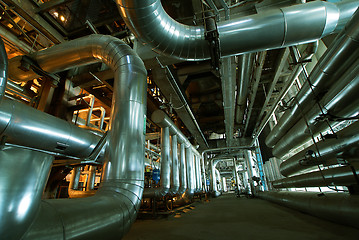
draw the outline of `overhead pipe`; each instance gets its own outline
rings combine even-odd
[[[244,53],[261,51],[267,49],[280,48],[316,40],[335,32],[342,28],[345,23],[351,16],[359,5],[358,1],[352,0],[337,4],[320,1],[316,1],[282,8],[268,11],[262,13],[221,22],[217,24],[220,45],[221,57],[232,56]],[[120,13],[126,24],[130,29],[143,44],[149,44],[155,52],[185,60],[204,60],[210,58],[208,43],[205,38],[205,30],[203,26],[190,26],[179,23],[170,17],[163,8],[160,0],[116,0]]]
[[[7,82],[8,68],[8,61],[7,54],[5,48],[4,43],[1,37],[0,38],[0,102],[1,102],[5,95],[5,91]]]
[[[323,163],[330,164],[325,160],[330,159],[350,158],[355,157],[359,149],[359,121],[358,121],[343,129],[336,133],[336,138],[327,139],[319,141],[314,145],[308,147],[281,163],[280,167],[280,171],[283,176],[290,176]],[[336,160],[333,164],[337,164]]]
[[[254,58],[255,54],[251,53],[247,53],[249,54],[245,54],[238,56],[238,73],[237,88],[236,111],[236,123],[239,124],[243,124],[245,110],[246,108],[249,89],[251,77],[252,72],[254,63]],[[253,89],[253,92],[256,93],[256,89]]]
[[[101,61],[110,66],[114,71],[114,90],[110,126],[108,134],[108,146],[106,152],[101,185],[96,195],[90,198],[60,200],[43,200],[41,208],[35,220],[22,239],[43,239],[51,235],[51,239],[61,239],[65,237],[69,239],[106,239],[121,238],[129,229],[135,218],[140,205],[143,188],[144,144],[145,136],[143,128],[146,104],[146,80],[147,72],[141,59],[133,52],[131,48],[121,41],[111,36],[93,35],[64,43],[36,53],[32,57],[46,72],[56,72],[88,63]],[[110,217],[112,221],[102,221]],[[92,224],[96,224],[95,229]]]
[[[290,109],[286,111],[267,137],[265,141],[266,145],[272,148],[282,137],[301,117],[305,113],[315,104],[315,101],[319,94],[325,92],[329,88],[335,84],[336,80],[334,76],[341,76],[357,59],[359,55],[359,12],[357,10],[342,32],[337,37],[321,58],[311,73],[309,77],[311,84],[307,82],[304,84],[293,101]]]
[[[357,164],[354,164],[350,166],[344,166],[332,168],[327,169],[308,173],[294,176],[278,180],[271,183],[274,188],[290,188],[313,187],[338,186],[350,186],[358,184],[357,178],[356,178],[355,174],[358,175],[359,173],[359,169]]]
[[[283,191],[277,192],[273,191],[269,192],[264,192],[256,193],[258,197],[278,204],[284,206],[322,218],[348,226],[359,228],[359,196],[351,195],[344,193],[329,193],[319,194],[315,192],[291,192]]]
[[[330,129],[328,122],[322,120],[318,120],[320,117],[325,118],[324,114],[330,114],[326,117],[335,116],[342,118],[349,118],[357,116],[358,112],[357,106],[359,105],[359,99],[357,95],[359,91],[359,59],[341,76],[336,76],[338,80],[338,83],[331,87],[322,99],[318,102],[320,107],[316,104],[305,114],[305,118],[301,118],[278,142],[273,149],[273,155],[279,158],[281,158],[292,149],[310,140],[313,134],[314,136],[322,132],[324,132]],[[332,125],[331,121],[329,124]]]

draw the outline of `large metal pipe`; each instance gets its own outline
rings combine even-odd
[[[53,157],[49,155],[39,152],[11,147],[4,147],[0,152],[0,168],[1,172],[0,177],[0,193],[0,235],[2,239],[14,240],[21,239],[23,235],[31,225],[39,210],[42,194],[45,188],[50,169],[52,165]]]
[[[359,143],[359,123],[358,121],[336,133],[337,138],[328,139],[322,140],[313,145],[310,146],[301,151],[285,161],[281,163],[280,168],[281,174],[284,176],[289,176],[321,164],[326,162],[327,159],[335,159],[340,158],[355,157],[358,151]]]
[[[356,116],[358,112],[359,99],[357,95],[359,91],[359,59],[340,77],[338,75],[338,83],[331,87],[328,93],[319,101],[320,107],[316,104],[305,114],[305,118],[301,118],[278,142],[273,149],[273,155],[279,158],[281,158],[292,149],[310,140],[313,134],[314,136],[322,132],[329,130],[329,124],[325,121],[318,121],[318,118],[323,114],[329,114],[332,116],[337,116],[341,118],[348,118]]]
[[[181,143],[180,146],[180,164],[179,168],[180,172],[180,188],[178,192],[179,194],[183,194],[187,189],[187,170],[186,172],[187,167],[186,166],[185,143]]]
[[[359,198],[358,196],[341,193],[329,193],[319,194],[315,192],[289,192],[285,191],[275,192],[267,192],[259,192],[257,196],[264,199],[278,204],[284,206],[322,218],[345,225],[359,228]]]
[[[290,110],[286,111],[267,137],[265,142],[268,147],[273,147],[292,126],[300,119],[302,115],[312,108],[319,95],[326,91],[330,87],[335,85],[337,80],[334,76],[341,76],[357,59],[359,55],[359,11],[356,12],[348,23],[345,28],[337,37],[332,45],[327,50],[311,73],[309,77],[311,84],[307,82],[305,83],[295,98],[291,107]]]
[[[244,154],[246,162],[247,170],[249,179],[248,179],[251,191],[251,194],[255,194],[255,191],[253,179],[252,179],[254,175],[253,173],[252,158],[252,152],[250,150],[246,150],[245,152],[244,150]]]
[[[8,61],[7,54],[5,48],[4,43],[1,37],[0,38],[0,103],[3,98],[4,98],[7,81],[8,69]]]
[[[70,123],[40,111],[21,103],[6,99],[4,99],[0,104],[0,137],[5,137],[7,142],[14,144],[42,150],[81,158],[85,158],[89,156],[95,148],[101,137],[94,134],[87,130],[78,127]]]
[[[358,176],[359,172],[358,165],[354,165],[352,166],[345,166],[327,169],[308,173],[291,177],[286,178],[272,182],[272,186],[275,188],[291,188],[309,187],[332,186],[349,186],[359,184],[354,173]]]
[[[194,165],[193,152],[191,148],[189,147],[187,148],[186,149],[186,164],[187,170],[186,168],[187,176],[187,194],[191,195],[191,196],[195,193],[196,189],[196,185],[195,180],[196,182],[195,175],[195,169]]]
[[[145,134],[143,130],[144,118],[146,111],[146,80],[147,72],[142,61],[133,51],[130,47],[118,39],[110,36],[93,35],[88,37],[81,38],[61,44],[37,53],[32,56],[45,71],[54,72],[92,62],[101,61],[111,67],[114,71],[114,91],[110,125],[107,137],[108,145],[106,151],[101,186],[95,196],[90,198],[60,200],[44,200],[40,211],[31,227],[23,239],[46,239],[49,235],[53,239],[63,239],[65,235],[67,239],[108,239],[121,238],[129,229],[135,218],[140,205],[143,189],[144,173],[143,175]],[[111,221],[104,221],[104,219],[111,219]]]
[[[177,194],[180,187],[180,181],[179,168],[178,151],[177,135],[172,135],[171,138],[172,148],[171,146],[172,152],[172,169],[171,173],[172,179],[171,184],[171,188],[170,190],[171,194]]]
[[[319,39],[340,29],[351,16],[359,5],[357,1],[352,0],[339,4],[335,4],[321,1],[317,1],[268,11],[258,14],[239,18],[218,23],[218,28],[221,56],[231,56],[243,53],[260,51],[265,49],[280,48],[286,46],[294,45]],[[208,44],[205,38],[205,30],[203,26],[192,26],[184,25],[174,20],[167,14],[163,8],[160,0],[117,0],[117,4],[121,14],[126,24],[139,40],[145,44],[149,44],[153,49],[156,52],[186,60],[202,60],[210,58],[210,54]]]

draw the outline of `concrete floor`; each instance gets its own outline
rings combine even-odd
[[[254,240],[258,239],[265,240],[269,239],[282,240],[305,240],[314,239],[318,240],[331,239],[349,239],[354,240],[359,239],[359,229],[355,229],[316,218],[272,203],[258,199],[237,198],[232,194],[227,194],[218,198],[212,199],[208,202],[198,202],[193,204],[193,209],[179,215],[171,216],[165,219],[147,220],[137,220],[123,240],[159,240],[166,239],[170,240],[177,239],[210,240],[243,239]]]

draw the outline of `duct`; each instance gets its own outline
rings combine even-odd
[[[8,60],[5,48],[4,43],[1,37],[0,38],[0,104],[3,98],[4,98],[7,81],[8,69]]]
[[[329,159],[343,158],[345,159],[348,157],[355,156],[359,145],[359,123],[358,121],[343,129],[336,133],[337,138],[321,140],[314,145],[308,147],[281,163],[280,168],[281,174],[284,176],[289,176],[312,167],[319,165],[327,162],[324,160]],[[308,157],[308,153],[313,153],[311,154]]]
[[[285,191],[275,192],[270,192],[262,192],[257,194],[258,197],[278,204],[284,206],[322,218],[348,226],[359,228],[359,200],[358,196],[341,193],[328,193],[320,194],[313,192],[289,192]]]
[[[30,226],[33,220],[36,216],[40,207],[41,198],[47,182],[48,175],[52,165],[53,157],[46,154],[34,151],[12,147],[3,147],[0,152],[0,167],[1,171],[0,178],[1,183],[0,188],[1,193],[0,198],[0,216],[1,220],[0,225],[0,234],[2,239],[14,240],[21,239],[22,236]]]
[[[18,145],[60,154],[81,158],[86,158],[91,155],[97,144],[101,138],[87,130],[78,127],[66,121],[62,120],[23,104],[8,99],[4,99],[0,104],[0,137],[6,137],[6,142]]]
[[[96,195],[90,198],[72,199],[58,201],[54,200],[44,200],[38,215],[23,239],[47,239],[49,235],[53,239],[63,239],[65,235],[67,239],[106,239],[121,238],[127,231],[136,217],[136,213],[139,207],[143,189],[144,143],[144,135],[143,129],[146,101],[146,77],[147,73],[142,62],[126,44],[119,40],[109,36],[95,35],[67,42],[37,53],[33,56],[42,68],[49,72],[65,69],[69,67],[75,67],[86,62],[102,61],[111,67],[115,72],[114,90],[110,126],[108,134],[108,147],[106,151],[104,167],[101,186]],[[112,221],[103,221],[108,218]]]
[[[1,25],[0,30],[0,34],[4,39],[8,41],[21,51],[25,53],[29,53],[32,52],[32,48],[28,45],[25,43],[19,40],[14,34],[3,27]]]
[[[310,187],[333,186],[349,186],[358,184],[356,177],[353,172],[353,168],[357,176],[359,173],[358,165],[353,165],[351,166],[346,166],[331,168],[319,171],[312,172],[304,174],[286,178],[272,182],[273,188],[291,188]]]
[[[311,85],[307,82],[304,84],[294,100],[290,110],[286,111],[277,124],[266,138],[266,146],[273,147],[281,138],[299,119],[304,114],[315,104],[315,100],[317,96],[326,91],[327,88],[335,84],[336,80],[332,75],[341,76],[346,71],[348,67],[352,65],[359,55],[359,33],[358,29],[359,15],[359,11],[356,12],[344,30],[339,34],[334,42],[327,50],[313,70],[310,75]],[[313,88],[315,94],[311,93]]]
[[[234,123],[235,101],[235,82],[236,76],[235,65],[235,61],[234,57],[222,58],[221,73],[221,79],[223,98],[223,104],[225,121],[226,141],[226,146],[231,146],[233,141],[234,127]]]
[[[318,120],[318,118],[332,118],[329,116],[338,116],[341,118],[348,118],[357,116],[358,112],[357,106],[359,105],[359,99],[357,96],[359,89],[359,59],[341,76],[336,76],[338,83],[331,87],[324,97],[319,101],[320,107],[317,104],[313,106],[305,116],[305,118],[301,118],[278,142],[273,149],[273,155],[279,158],[281,158],[292,149],[310,140],[313,134],[314,136],[321,132],[326,132],[329,128],[328,123],[322,120]],[[324,116],[330,114],[326,117]]]
[[[187,183],[186,160],[185,145],[186,144],[182,143],[180,145],[180,164],[179,168],[180,172],[180,188],[178,192],[180,194],[184,194],[187,189]]]
[[[249,85],[253,68],[255,54],[249,53],[250,54],[245,54],[238,56],[238,69],[239,69],[237,85],[237,98],[236,105],[237,103],[236,116],[236,123],[238,124],[242,124],[243,122],[245,109],[246,109]]]
[[[268,49],[277,48],[313,41],[323,37],[341,28],[344,23],[357,8],[359,3],[356,1],[347,1],[343,4],[335,4],[319,1],[282,8],[277,10],[272,10],[258,14],[226,21],[218,23],[218,27],[221,56],[233,56],[241,53],[254,52]],[[117,4],[120,12],[126,24],[142,43],[150,45],[155,52],[162,54],[179,58],[185,60],[202,60],[210,58],[208,44],[204,37],[205,31],[203,26],[189,26],[181,24],[173,20],[164,10],[159,0],[132,0],[134,1],[117,0]],[[341,10],[346,8],[346,12]]]
[[[171,173],[172,179],[170,193],[173,194],[177,194],[180,186],[179,166],[178,153],[177,149],[178,149],[177,139],[177,135],[173,135],[171,136],[172,150],[172,169]]]
[[[172,162],[170,154],[170,136],[169,127],[162,127],[161,130],[161,166],[160,187],[158,188],[145,188],[144,190],[143,197],[146,198],[161,198],[165,196],[170,192],[171,184],[171,162]]]

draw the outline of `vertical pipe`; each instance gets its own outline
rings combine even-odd
[[[170,142],[169,127],[163,127],[165,128],[161,128],[161,186],[163,195],[167,194],[170,188],[171,180],[170,181],[171,169],[170,148]]]
[[[76,167],[74,168],[73,169],[72,176],[70,181],[69,188],[69,189],[78,190],[79,186],[79,181],[81,173],[81,167]]]
[[[234,171],[234,175],[236,183],[236,187],[239,194],[239,179],[237,166],[236,157],[234,157],[233,160]]]
[[[87,115],[86,126],[89,126],[90,124],[91,119],[94,105],[95,99],[95,97],[94,96],[90,94],[88,97],[90,98],[90,107]]]
[[[177,152],[178,145],[177,140],[177,135],[173,135],[171,136],[172,150],[172,173],[171,171],[172,178],[171,193],[173,194],[177,194],[178,191],[180,186],[179,173],[178,150]]]
[[[202,156],[201,160],[202,176],[202,180],[203,182],[202,185],[203,183],[202,187],[203,191],[207,192],[206,185],[206,177],[205,166],[204,162],[205,162],[203,157]],[[206,154],[205,156],[207,156]]]
[[[180,146],[180,182],[181,186],[180,187],[179,194],[183,194],[186,191],[187,187],[187,179],[186,162],[186,156],[185,147],[185,143],[181,143]]]
[[[96,166],[90,166],[89,171],[88,179],[86,187],[86,191],[93,190],[94,190],[94,186],[96,174]]]
[[[211,175],[211,189],[212,193],[213,193],[217,192],[217,187],[216,180],[215,169],[214,160],[212,160],[210,161]]]
[[[249,150],[245,150],[244,152],[247,165],[248,176],[248,180],[250,185],[251,193],[254,194],[255,192],[254,185],[252,177],[253,177],[253,171],[252,160],[251,151]]]
[[[194,194],[195,190],[195,186],[194,171],[193,159],[193,155],[191,147],[187,147],[189,148],[186,148],[186,158],[187,176],[187,188],[188,192],[190,195]]]
[[[6,85],[7,81],[8,69],[8,60],[5,48],[4,43],[1,37],[0,38],[0,103],[3,98],[5,94]]]

